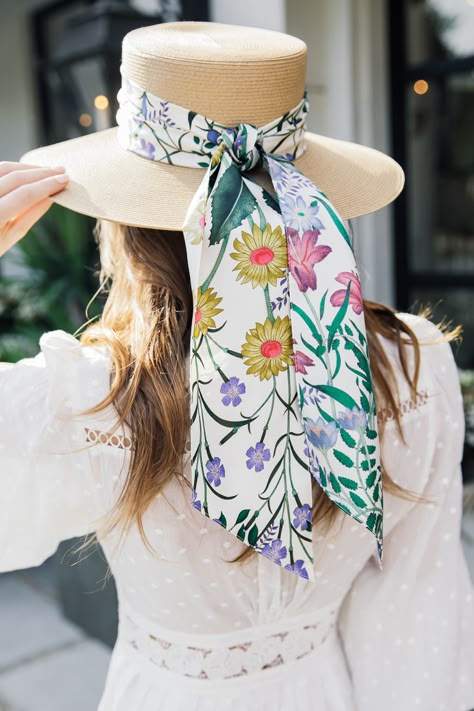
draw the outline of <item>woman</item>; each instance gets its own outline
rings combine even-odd
[[[2,507],[0,568],[6,570],[40,564],[65,538],[95,533],[105,551],[120,594],[120,629],[100,709],[104,711],[200,709],[317,709],[323,711],[468,710],[474,703],[472,674],[473,626],[471,587],[459,539],[461,503],[462,402],[449,337],[427,320],[363,301],[351,246],[342,219],[370,212],[394,199],[404,183],[400,167],[373,150],[305,133],[305,45],[277,32],[183,22],[135,31],[124,40],[119,127],[32,152],[22,164],[3,164],[0,181],[3,252],[23,236],[53,200],[98,218],[103,286],[112,281],[103,317],[77,338],[59,331],[43,335],[40,356],[0,369]]]

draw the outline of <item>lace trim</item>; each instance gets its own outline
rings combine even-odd
[[[323,644],[334,627],[334,621],[329,620],[323,624],[310,624],[300,628],[269,635],[262,638],[233,645],[210,648],[197,646],[188,646],[182,643],[173,642],[146,632],[129,615],[124,615],[121,619],[119,636],[158,667],[193,679],[213,680],[237,678],[283,665],[303,658],[310,654]]]
[[[120,449],[128,450],[132,450],[132,440],[124,434],[116,433],[112,434],[103,432],[98,430],[92,430],[85,427],[86,441],[90,443],[99,443],[108,446]]]
[[[427,404],[429,399],[429,395],[427,391],[424,390],[417,393],[415,398],[409,398],[399,403],[398,408],[398,414],[402,417],[414,411]],[[390,407],[386,407],[378,410],[377,413],[377,418],[382,421],[386,422],[394,420],[396,417],[396,412]]]

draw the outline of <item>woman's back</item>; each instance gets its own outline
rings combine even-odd
[[[397,484],[428,497],[429,503],[416,503],[385,493],[385,547],[383,573],[379,569],[372,535],[347,516],[339,516],[329,532],[315,528],[315,584],[289,574],[260,554],[241,564],[229,562],[242,552],[245,545],[199,512],[200,502],[191,500],[189,453],[184,456],[184,480],[176,476],[150,506],[143,519],[145,534],[155,552],[147,549],[135,525],[121,541],[117,528],[100,540],[117,584],[120,608],[120,629],[103,704],[103,709],[157,708],[161,675],[179,674],[180,683],[166,702],[159,696],[162,709],[199,708],[201,694],[219,690],[219,680],[230,679],[241,709],[243,692],[259,709],[270,708],[286,694],[284,708],[311,703],[318,709],[379,709],[381,688],[384,692],[384,709],[415,708],[443,708],[441,699],[451,700],[446,709],[466,709],[473,682],[458,664],[455,651],[473,644],[460,627],[472,619],[470,583],[459,543],[461,507],[460,461],[463,441],[463,412],[456,369],[449,344],[422,345],[417,400],[413,401],[392,342],[384,341],[383,345],[397,376],[405,444],[401,439],[392,413],[381,408],[378,415],[386,421],[382,452],[384,465]],[[115,507],[130,461],[134,433],[116,428],[117,416],[113,406],[94,414],[82,414],[108,395],[112,362],[107,349],[86,347],[67,334],[55,331],[42,337],[43,356],[0,368],[1,457],[10,474],[4,477],[6,504],[0,526],[0,539],[10,544],[0,552],[1,570],[38,564],[54,551],[60,540],[95,531],[102,517]],[[423,318],[400,314],[422,342],[436,338],[436,328]],[[280,684],[282,668],[293,671],[297,694]],[[308,656],[310,675],[303,664],[293,665]],[[409,652],[414,645],[417,651],[415,664]],[[452,649],[451,659],[439,650]],[[267,692],[271,674],[273,693]],[[19,465],[18,451],[25,453]]]

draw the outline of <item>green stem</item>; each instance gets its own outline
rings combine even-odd
[[[209,286],[219,267],[225,253],[229,239],[230,235],[229,232],[222,242],[221,248],[217,258],[208,277],[203,283],[201,287],[201,293],[204,293]]]
[[[307,292],[304,292],[304,296],[310,310],[315,321],[324,343],[325,348],[324,357],[328,378],[328,384],[333,387],[333,382],[331,368],[327,346],[327,342],[326,335],[322,327],[321,321],[311,301],[308,296]],[[330,397],[331,405],[331,409],[333,418],[336,419],[336,414],[334,401]]]
[[[273,310],[272,310],[268,284],[267,284],[264,289],[265,300],[267,311],[268,318],[269,318],[272,324],[274,324],[275,320],[273,313]]]

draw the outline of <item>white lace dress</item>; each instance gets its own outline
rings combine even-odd
[[[472,590],[460,542],[461,492],[460,462],[463,439],[463,412],[457,373],[449,344],[423,346],[418,399],[413,403],[400,375],[401,399],[407,444],[403,444],[389,413],[383,453],[386,466],[398,483],[427,495],[431,502],[422,506],[385,494],[385,544],[383,572],[378,569],[373,536],[345,515],[328,535],[315,536],[315,584],[289,574],[259,555],[243,566],[228,562],[244,545],[193,508],[182,482],[176,481],[148,509],[144,526],[157,555],[147,550],[134,528],[120,547],[114,534],[101,541],[118,586],[121,625],[99,711],[302,711],[467,711],[474,706],[474,623]],[[113,407],[97,415],[81,415],[109,392],[110,357],[104,349],[85,347],[64,332],[51,332],[41,338],[42,353],[35,358],[0,367],[0,571],[41,564],[63,539],[90,533],[115,502],[131,455],[128,432],[113,433],[115,418]],[[403,315],[423,339],[433,335],[433,326],[421,318]],[[393,345],[387,344],[395,368],[399,371]]]

